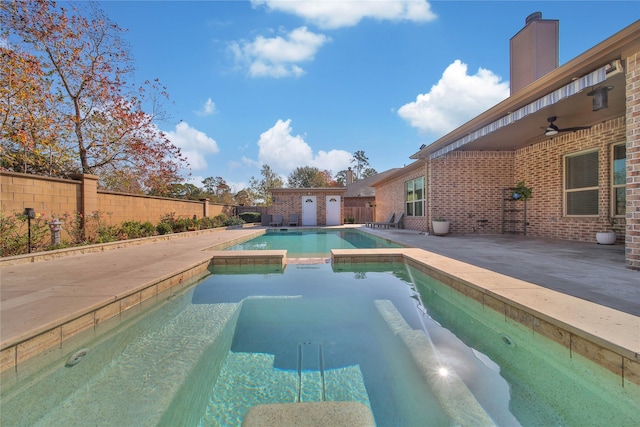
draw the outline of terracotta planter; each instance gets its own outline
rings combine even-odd
[[[617,239],[616,233],[612,231],[608,231],[606,232],[597,232],[596,235],[596,239],[598,244],[607,245],[614,245]]]
[[[450,226],[450,222],[448,221],[432,221],[432,226],[433,234],[438,235],[445,235],[449,233]]]

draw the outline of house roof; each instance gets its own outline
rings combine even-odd
[[[624,61],[627,54],[638,51],[640,46],[640,24],[639,20],[565,64],[555,69],[473,119],[409,157],[415,159],[433,158],[455,150],[487,150],[496,151],[517,149],[551,138],[543,133],[548,124],[547,118],[554,116],[558,118],[555,123],[560,128],[591,126],[625,115],[625,73],[621,71],[620,66],[625,67]],[[601,86],[613,86],[608,93],[608,108],[592,112],[593,97],[588,94],[591,90]]]
[[[404,168],[399,168],[390,170],[388,174],[378,180],[374,183],[370,184],[375,187],[376,187],[382,184],[390,181],[398,177],[402,177],[411,171],[420,168],[424,168],[425,164],[423,160],[416,160],[410,164],[403,167]]]
[[[306,187],[302,188],[273,188],[269,190],[272,193],[320,193],[320,192],[324,193],[328,192],[337,193],[344,193],[347,189],[344,187]]]
[[[394,168],[356,181],[346,186],[347,190],[343,197],[375,197],[375,188],[372,187],[378,182],[384,180],[388,176],[401,169],[399,168]]]

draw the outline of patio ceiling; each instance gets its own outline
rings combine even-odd
[[[608,93],[608,108],[593,112],[593,97],[586,94],[593,88],[588,88],[579,93],[561,100],[554,104],[536,111],[509,125],[499,128],[487,135],[470,142],[460,147],[457,151],[496,151],[513,150],[537,143],[544,140],[561,136],[566,132],[562,132],[551,137],[544,134],[546,128],[549,124],[547,119],[553,116],[557,117],[555,123],[560,129],[595,125],[625,114],[625,82],[624,73],[621,73],[596,86],[614,86]]]
[[[593,126],[626,114],[626,88],[625,73],[619,70],[600,75],[592,81],[599,82],[592,85],[583,82],[591,82],[589,75],[605,69],[612,70],[616,64],[626,68],[624,61],[627,53],[637,51],[640,40],[640,20],[628,27],[569,62],[557,68],[478,116],[409,157],[415,159],[426,159],[436,157],[450,151],[511,151],[564,135],[564,131],[554,136],[545,136],[544,132],[548,124],[547,118],[557,116],[554,124],[561,129],[585,126]],[[494,125],[509,115],[565,87],[571,86],[575,81],[582,81],[581,90],[576,90],[574,94],[552,102],[539,109],[535,108],[506,125]],[[610,86],[614,88],[608,92],[608,108],[593,112],[593,97],[588,95],[589,91],[602,86]],[[590,132],[586,130],[578,132]]]

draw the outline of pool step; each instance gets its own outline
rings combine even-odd
[[[317,372],[301,370],[302,376],[295,370],[278,369],[274,367],[275,355],[264,353],[241,353],[229,352],[210,397],[207,409],[201,420],[200,425],[241,425],[243,418],[251,407],[262,404],[277,403],[298,403],[298,392],[300,384],[305,384],[299,398],[306,402],[312,402],[312,396],[321,396],[316,401],[322,401],[322,386],[312,387],[312,379],[315,374],[316,384],[320,377]],[[358,365],[328,369],[324,369],[325,360],[323,360],[323,367],[325,386],[325,401],[353,401],[362,403],[371,408],[362,373]],[[310,347],[302,350],[305,369],[311,369],[310,364],[319,362],[319,357],[314,361],[311,357],[312,353],[319,354]]]
[[[322,343],[305,342],[298,344],[298,361],[297,363],[298,379],[297,402],[311,402],[326,401],[326,395],[325,378]]]
[[[139,334],[135,325],[131,330],[125,329],[119,332],[117,340],[101,342],[87,346],[90,350],[82,360],[72,367],[65,367],[63,362],[51,377],[55,384],[51,384],[38,393],[22,393],[16,397],[18,406],[30,406],[34,409],[27,420],[22,411],[13,411],[6,401],[2,401],[2,425],[127,425],[131,426],[158,425],[165,411],[191,373],[191,369],[203,357],[209,357],[208,351],[225,332],[225,323],[234,317],[239,304],[199,305],[175,306],[175,316],[163,322],[154,323]],[[52,392],[56,387],[70,390],[60,398]],[[112,354],[112,341],[116,341],[117,355]]]

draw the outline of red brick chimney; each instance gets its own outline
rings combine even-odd
[[[526,18],[525,27],[510,39],[510,85],[511,95],[553,70],[559,66],[559,20],[542,20],[542,12],[534,12]]]

